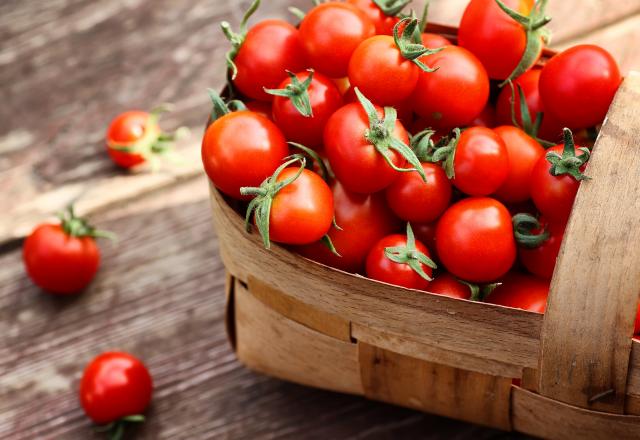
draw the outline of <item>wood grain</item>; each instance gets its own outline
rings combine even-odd
[[[640,128],[640,74],[631,74],[623,83],[609,112],[596,145],[586,173],[592,178],[582,183],[567,229],[552,284],[541,337],[540,356],[540,394],[580,407],[616,413],[623,413],[633,329],[640,287],[640,271],[632,269],[640,266],[640,250],[634,245],[640,241],[640,157],[636,154],[640,146],[637,135]]]

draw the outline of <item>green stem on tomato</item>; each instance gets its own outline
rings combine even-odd
[[[437,264],[425,254],[417,250],[415,238],[412,228],[409,222],[407,225],[407,236],[406,245],[404,246],[391,247],[385,248],[385,254],[386,258],[395,263],[407,265],[422,278],[428,281],[434,280],[426,273],[422,267],[424,265],[433,269],[437,269]]]

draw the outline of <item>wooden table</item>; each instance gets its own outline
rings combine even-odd
[[[112,349],[127,350],[147,361],[157,386],[148,422],[138,430],[138,438],[158,439],[243,438],[472,438],[477,439],[512,438],[507,434],[355,398],[313,390],[252,374],[237,363],[225,337],[223,322],[223,270],[210,220],[206,182],[199,164],[199,139],[209,108],[206,87],[220,88],[223,78],[223,59],[227,45],[216,26],[224,18],[237,25],[247,1],[217,0],[5,0],[0,3],[0,301],[0,439],[99,439],[80,409],[75,395],[83,366],[98,353]],[[99,226],[119,234],[117,243],[101,243],[104,256],[101,272],[88,291],[76,298],[62,299],[42,294],[25,276],[21,261],[21,240],[35,225],[72,201]],[[179,146],[186,163],[166,166],[158,175],[144,171],[130,174],[117,170],[104,154],[103,133],[112,116],[127,108],[148,108],[165,101],[176,103],[176,112],[167,118],[166,127],[191,126],[194,136]],[[557,48],[588,40],[606,46],[619,60],[625,70],[640,66],[640,2],[636,0],[551,0],[550,12],[555,18]],[[432,0],[432,21],[456,24],[466,0]],[[285,4],[307,5],[308,1],[267,0],[260,16],[285,16]]]

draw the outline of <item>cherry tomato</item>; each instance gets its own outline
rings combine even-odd
[[[453,45],[451,41],[443,36],[438,34],[430,33],[422,33],[422,44],[426,47],[431,49],[435,49],[447,46]]]
[[[451,184],[444,171],[439,165],[431,163],[422,163],[427,180],[423,181],[418,172],[402,173],[386,190],[386,197],[388,205],[397,216],[406,221],[422,223],[428,223],[433,222],[441,216],[450,204],[452,193]]]
[[[483,127],[473,127],[464,131],[460,137],[455,155],[454,167],[455,173],[453,184],[463,193],[473,196],[484,196],[492,194],[501,187],[509,176],[510,168],[508,150],[500,136],[490,129]]]
[[[591,45],[577,45],[555,56],[549,60],[543,69],[540,78],[540,92],[546,111],[563,124],[573,129],[587,128],[602,123],[605,117],[622,80],[621,74],[617,63],[607,51],[597,46]]]
[[[126,353],[114,352],[109,352],[100,355],[90,362],[84,372],[80,384],[80,400],[85,413],[97,424],[106,424],[119,421],[128,416],[139,415],[145,411],[151,399],[153,386],[151,377],[145,365],[138,359]]]
[[[332,78],[341,78],[347,76],[348,72],[349,61],[353,53],[361,42],[375,35],[375,27],[366,14],[352,4],[329,2],[314,7],[306,16],[300,26],[300,32],[307,55],[311,65],[314,69]]]
[[[161,131],[156,119],[151,118],[151,114],[143,111],[129,111],[119,115],[111,122],[106,135],[109,156],[118,166],[128,169],[145,163],[148,158],[142,153],[124,151],[116,147],[131,147],[132,150],[137,150],[136,145],[142,146],[143,141],[150,148],[152,143],[156,141],[161,133]]]
[[[319,240],[328,233],[332,225],[334,214],[334,203],[331,189],[319,175],[305,168],[300,175],[294,182],[280,190],[273,199],[270,214],[270,239],[275,242],[294,245],[310,244]],[[300,169],[293,167],[285,169],[277,178],[277,182],[281,182],[295,175]]]
[[[359,88],[361,92],[375,103],[381,105],[393,105],[407,100],[415,90],[421,70],[416,64],[404,57],[395,42],[393,37],[385,35],[379,35],[366,40],[359,45],[353,54],[349,66],[349,79],[352,86]]]
[[[237,199],[249,199],[240,195],[240,187],[257,187],[281,165],[289,150],[283,134],[275,124],[265,117],[249,111],[243,111],[228,114],[217,120],[209,126],[204,137],[202,148],[202,157],[205,169],[209,177],[216,187],[226,194]]]
[[[33,282],[42,289],[51,293],[61,295],[69,295],[78,293],[86,288],[96,275],[100,262],[100,252],[94,238],[88,229],[74,231],[70,222],[61,225],[47,224],[39,226],[28,236],[24,243],[23,250],[23,259],[27,273]],[[74,223],[82,220],[74,219]]]
[[[507,275],[500,285],[485,299],[486,302],[513,308],[516,308],[543,314],[546,309],[549,290],[549,282],[532,276],[513,272]]]
[[[478,116],[472,121],[471,126],[479,126],[489,128],[493,128],[497,126],[496,119],[496,111],[494,107],[489,103]]]
[[[506,79],[517,67],[525,51],[527,36],[522,26],[500,9],[495,0],[471,0],[463,14],[458,33],[459,45],[469,50],[477,56],[485,67],[490,78],[500,80]],[[528,16],[534,5],[534,0],[503,0],[504,4],[524,16]]]
[[[545,156],[540,158],[535,166],[531,175],[531,196],[536,206],[542,214],[548,221],[556,223],[565,223],[568,221],[580,184],[575,178],[569,175],[554,176],[550,174],[551,165]],[[549,152],[555,152],[561,155],[565,145],[557,145],[546,151]],[[581,154],[578,150],[580,147],[576,146],[576,155]],[[587,166],[583,166],[580,171],[584,171]]]
[[[376,34],[381,35],[392,35],[395,25],[399,22],[399,18],[394,16],[388,16],[371,0],[347,0],[347,3],[354,5],[364,12],[375,26]]]
[[[343,107],[332,116],[326,126],[324,136],[324,144],[326,153],[334,173],[348,191],[360,193],[374,193],[386,188],[401,174],[393,169],[376,149],[372,143],[365,138],[365,133],[369,132],[370,125],[367,113],[360,104],[352,103]],[[409,141],[408,135],[400,121],[396,121],[394,133],[392,135],[407,145]],[[396,151],[391,150],[390,155],[395,166],[403,168],[407,161]],[[384,113],[382,108],[376,107],[379,118],[383,117]]]
[[[544,111],[544,107],[539,90],[539,80],[542,69],[531,69],[523,74],[513,82],[514,84],[515,95],[513,95],[510,86],[504,86],[498,98],[496,106],[497,118],[498,123],[502,125],[513,125],[511,102],[512,96],[515,96],[514,100],[516,120],[519,126],[523,127],[522,113],[520,109],[520,94],[517,88],[518,84],[522,89],[531,119],[534,123],[538,113],[542,113],[543,117],[541,125],[538,133],[538,137],[553,142],[557,141],[562,138],[563,126],[561,123],[554,119],[552,115]]]
[[[268,118],[268,119],[272,119],[272,104],[268,102],[264,101],[253,100],[245,103],[248,110],[261,115]]]
[[[392,213],[386,205],[383,192],[370,195],[357,194],[349,192],[338,182],[333,182],[333,191],[336,221],[341,230],[332,227],[328,234],[341,257],[333,255],[323,243],[316,243],[298,248],[301,255],[318,262],[345,271],[355,273],[361,272],[364,268],[364,264],[369,251],[376,242],[400,228],[400,222]]]
[[[513,231],[511,216],[506,207],[496,200],[489,198],[469,198],[461,201],[450,207],[439,220],[436,232],[436,240],[437,252],[441,262],[449,272],[463,280],[476,283],[492,282],[500,278],[510,270],[516,260],[516,247]]]
[[[272,89],[278,86],[286,77],[286,71],[299,72],[308,67],[308,63],[299,32],[293,25],[281,20],[264,20],[251,28],[247,34],[234,60],[237,70],[237,77],[232,81],[242,94],[254,99],[265,101],[271,101],[274,97],[264,92],[264,88]]]
[[[413,95],[414,107],[415,112],[427,121],[430,127],[438,129],[449,129],[467,126],[480,114],[487,104],[489,96],[489,80],[483,66],[472,53],[463,48],[455,46],[446,46],[443,50],[435,54],[420,58],[429,68],[439,68],[434,72],[420,72],[418,82]]]
[[[437,294],[459,299],[470,300],[472,292],[469,286],[466,285],[449,273],[443,273],[435,278],[430,284],[428,290],[431,293]]]
[[[342,96],[333,82],[322,74],[314,73],[311,83],[307,91],[312,112],[312,116],[308,117],[304,116],[298,111],[289,98],[279,96],[274,99],[273,108],[273,118],[288,140],[299,143],[311,148],[318,148],[322,146],[324,129],[328,120],[343,104]],[[309,72],[303,72],[296,75],[299,81],[303,82],[309,78]],[[291,84],[291,79],[289,78],[280,85],[278,89],[284,89]]]
[[[508,152],[509,162],[509,170],[507,178],[499,189],[495,193],[496,198],[506,203],[517,203],[526,201],[531,197],[530,184],[531,177],[533,170],[540,158],[544,156],[545,152],[544,148],[536,141],[519,128],[512,126],[502,126],[493,130],[503,139]]]
[[[385,254],[385,249],[390,248],[407,246],[407,237],[404,235],[396,234],[384,238],[374,245],[369,254],[366,261],[366,272],[368,277],[375,280],[411,289],[424,290],[429,287],[430,282],[419,274],[407,264],[399,263],[390,260]],[[423,243],[415,241],[415,249],[418,252],[430,257],[429,251]],[[419,263],[425,274],[430,277],[432,274],[432,268],[424,264]]]
[[[551,279],[555,269],[557,259],[564,236],[566,225],[561,223],[548,223],[544,218],[540,218],[540,222],[543,228],[547,230],[550,235],[548,239],[540,246],[534,249],[530,249],[523,247],[519,247],[519,258],[525,268],[534,275],[546,279]],[[539,233],[543,231],[534,229],[533,233]]]

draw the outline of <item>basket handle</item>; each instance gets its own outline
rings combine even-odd
[[[631,73],[623,82],[610,109],[597,142],[586,173],[592,180],[582,182],[566,232],[553,280],[541,336],[538,389],[541,395],[573,405],[594,410],[622,414],[624,410],[628,369],[634,323],[640,291],[640,73]]]

